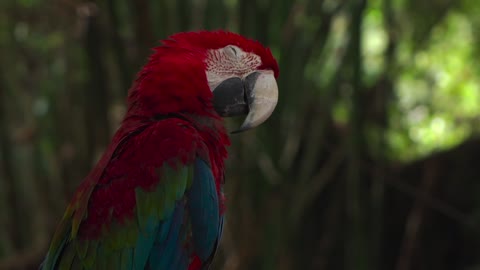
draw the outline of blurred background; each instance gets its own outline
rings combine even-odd
[[[280,100],[272,118],[256,130],[233,136],[227,173],[228,214],[226,227],[214,269],[234,270],[239,269],[327,269],[372,270],[447,269],[480,270],[480,45],[480,2],[471,0],[182,0],[107,0],[98,2],[77,0],[1,0],[0,9],[0,269],[36,269],[44,256],[52,234],[72,193],[102,152],[123,116],[126,95],[134,77],[158,41],[175,32],[200,29],[228,29],[258,40],[271,48],[280,65]]]

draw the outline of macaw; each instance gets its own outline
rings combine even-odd
[[[174,34],[155,48],[147,63],[139,73],[129,92],[127,101],[128,109],[122,123],[102,157],[76,190],[54,235],[49,249],[41,268],[45,270],[56,269],[121,269],[197,270],[209,268],[221,237],[225,210],[225,200],[222,188],[224,181],[224,162],[227,156],[226,148],[230,143],[228,133],[223,123],[222,117],[246,115],[245,121],[235,133],[258,126],[272,114],[278,99],[278,89],[276,81],[279,74],[278,65],[270,50],[259,43],[234,33],[223,31],[200,31]]]

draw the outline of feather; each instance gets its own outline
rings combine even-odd
[[[77,240],[74,244],[76,248],[77,255],[77,257],[78,255],[80,260],[84,260],[86,256],[88,249],[90,241],[80,240],[78,242]]]
[[[61,270],[66,270],[70,269],[74,258],[76,253],[74,248],[70,245],[68,245],[64,250],[61,257],[60,261],[58,265],[58,269]]]
[[[88,245],[88,249],[86,253],[85,257],[82,261],[84,266],[84,268],[88,269],[92,268],[96,260],[97,255],[97,251],[99,242],[94,240],[90,240]]]
[[[42,269],[53,269],[60,259],[59,257],[67,242],[67,238],[70,236],[71,220],[63,218],[57,229],[58,234],[56,234],[52,240],[49,250],[44,261],[41,266]],[[63,216],[68,217],[68,212]]]
[[[180,230],[182,225],[184,213],[184,206],[182,205],[176,209],[172,222],[167,238],[163,246],[163,251],[160,258],[161,258],[156,267],[158,269],[166,270],[171,268],[175,256],[175,252],[177,251],[179,243],[178,238],[179,238]]]
[[[75,256],[72,262],[70,270],[82,270],[84,269],[82,264],[78,256]]]
[[[211,171],[207,164],[202,159],[198,159],[195,161],[194,172],[194,179],[191,187],[187,194],[188,200],[188,208],[191,216],[192,232],[195,251],[202,261],[206,261],[211,255],[218,237],[220,220],[219,219],[219,202],[214,179]]]
[[[118,270],[121,269],[121,256],[123,255],[121,251],[122,250],[115,250],[108,253],[106,259],[105,259],[107,267],[106,269],[114,269]]]
[[[97,249],[97,254],[93,269],[102,270],[107,269],[107,258],[106,258],[108,253],[107,252],[105,249],[105,247],[101,245],[99,245],[99,246]]]
[[[122,250],[121,255],[121,266],[120,270],[132,270],[133,268],[133,253],[134,253],[132,248],[126,248]]]
[[[155,223],[157,219],[157,213],[152,211],[152,206],[151,198],[150,194],[149,194],[140,187],[135,188],[136,196],[136,205],[137,219],[139,228],[142,233],[148,233],[154,229],[151,225]]]
[[[146,224],[142,231],[138,234],[137,243],[134,250],[134,259],[133,263],[135,269],[144,269],[152,248],[155,240],[154,235],[158,227],[158,221],[152,216],[147,219]]]

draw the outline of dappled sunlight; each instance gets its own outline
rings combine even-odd
[[[466,15],[451,13],[446,20],[433,30],[431,41],[425,48],[406,57],[401,66],[401,73],[396,85],[396,91],[399,101],[398,115],[396,119],[402,123],[393,126],[389,139],[396,155],[408,159],[423,156],[433,151],[437,151],[451,147],[461,142],[471,135],[480,114],[480,78],[476,69],[477,61],[473,54],[474,47],[472,26]],[[405,130],[409,133],[409,139],[399,144],[398,139]]]

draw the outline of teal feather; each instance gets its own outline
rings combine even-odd
[[[172,267],[171,269],[187,269],[189,262],[189,257],[188,253],[185,250],[181,250],[178,254],[177,259],[175,263]]]
[[[164,242],[157,246],[157,249],[152,250],[152,255],[153,261],[150,262],[151,269],[161,270],[165,270],[172,269],[171,267],[176,251],[180,244],[178,240],[183,221],[185,208],[184,206],[184,202],[180,201],[175,208],[172,218],[171,225],[167,236]],[[155,256],[157,254],[160,256]]]
[[[172,220],[172,218],[166,219],[168,220],[163,221],[162,226],[160,226],[156,239],[156,242],[159,243],[164,243],[168,235],[170,228]]]
[[[170,231],[171,218],[168,218],[170,219],[164,221],[164,222],[160,228],[159,228],[157,237],[150,253],[150,256],[148,260],[148,265],[152,267],[152,269],[159,269],[155,267],[159,264],[163,253],[165,240],[167,239],[169,231]]]
[[[220,220],[219,213],[219,202],[214,179],[210,168],[202,159],[196,159],[194,167],[194,179],[190,189],[187,193],[188,201],[188,208],[190,213],[195,251],[202,261],[206,261],[211,255],[214,250],[218,237]]]
[[[145,227],[141,231],[138,236],[136,245],[134,251],[133,261],[134,269],[144,269],[146,265],[149,256],[154,243],[155,239],[154,237],[158,228],[158,220],[154,216],[150,216],[145,223]]]

